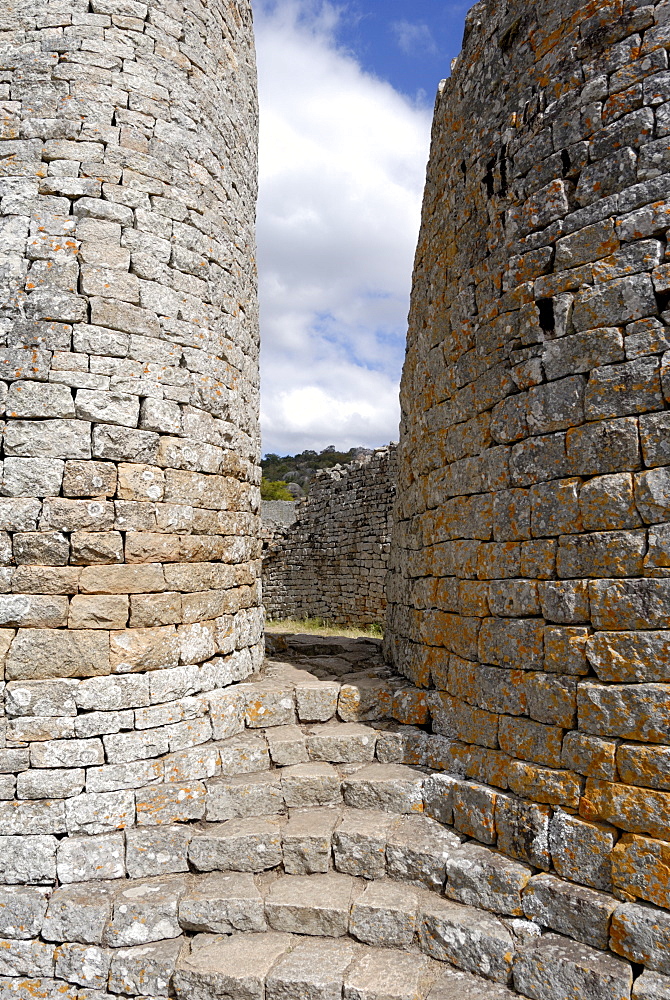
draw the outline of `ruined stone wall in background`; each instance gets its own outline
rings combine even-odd
[[[359,462],[319,473],[310,485],[308,498],[295,506],[296,521],[288,527],[272,522],[264,522],[263,599],[267,618],[272,619],[320,617],[338,624],[364,625],[383,622],[386,614],[385,583],[389,553],[392,509],[396,491],[396,447],[392,445]]]
[[[598,0],[501,4],[480,2],[468,15],[464,49],[437,101],[403,379],[398,501],[393,538],[386,651],[399,670],[429,691],[433,731],[447,737],[441,766],[454,775],[461,806],[455,822],[463,832],[535,867],[624,899],[609,946],[632,960],[666,970],[668,914],[670,838],[670,271],[667,237],[670,226],[670,5]]]
[[[46,886],[186,871],[187,834],[169,823],[202,816],[200,780],[221,770],[216,741],[243,728],[243,704],[231,682],[246,678],[262,659],[259,526],[258,343],[254,239],[257,127],[256,82],[250,4],[245,0],[4,0],[0,5],[2,132],[0,168],[0,270],[2,283],[0,373],[4,449],[0,485],[0,640],[3,671],[0,801],[0,883]],[[45,945],[12,967],[29,974],[53,969],[53,945]],[[77,959],[63,952],[61,978]],[[31,936],[14,931],[3,921],[0,936]]]

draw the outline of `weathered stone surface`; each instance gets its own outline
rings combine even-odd
[[[216,874],[200,877],[179,900],[178,918],[180,926],[190,932],[217,934],[230,934],[236,931],[248,931],[261,932],[267,929],[263,900],[251,874],[234,873]]]
[[[173,987],[178,1000],[208,1000],[214,992],[223,996],[244,997],[248,1000],[264,1000],[266,977],[275,964],[290,948],[292,941],[290,935],[272,932],[258,936],[236,934],[231,937],[222,937],[202,935],[195,938],[179,958],[173,981]]]
[[[553,814],[549,831],[549,846],[554,867],[561,877],[605,891],[612,891],[612,873],[611,854],[617,839],[616,828],[603,823],[589,822],[560,809]]]
[[[610,919],[618,904],[613,898],[580,886],[573,885],[548,874],[542,874],[533,878],[526,887],[523,896],[523,907],[526,916],[541,925],[595,948],[607,949]]]
[[[659,746],[648,746],[624,743],[618,746],[616,752],[616,762],[622,781],[631,785],[670,790],[670,751],[667,747]]]
[[[586,655],[600,680],[607,682],[629,683],[666,681],[670,676],[668,665],[668,657],[670,653],[670,638],[665,631],[619,632],[599,632],[590,637],[586,645]]]
[[[309,757],[306,738],[299,727],[295,726],[274,727],[267,731],[266,735],[270,756],[275,765],[284,766],[309,762]]]
[[[207,782],[206,791],[206,818],[210,821],[222,821],[235,818],[278,814],[284,811],[284,800],[280,778],[276,771],[268,771],[246,775],[238,775],[227,778],[214,778]]]
[[[630,961],[641,964],[650,969],[665,973],[670,972],[670,916],[665,912],[649,906],[632,903],[626,903],[616,907],[613,912],[610,933],[610,948]]]
[[[0,969],[3,975],[15,976],[26,975],[50,975],[54,968],[54,948],[37,940],[29,941],[28,940],[3,940],[0,946]]]
[[[438,774],[431,774],[424,782],[424,808],[428,816],[450,826],[453,822],[453,801],[457,783],[455,779],[448,775]]]
[[[657,905],[668,908],[669,895],[667,880],[667,867],[670,854],[667,842],[636,835],[624,834],[613,848],[611,857],[612,879],[614,886],[633,897],[648,901]]]
[[[507,855],[545,870],[550,867],[549,838],[549,827],[551,811],[548,807],[528,802],[507,795],[498,795],[496,802],[495,822],[498,835],[498,847]]]
[[[358,808],[372,810],[378,809],[398,813],[414,813],[423,811],[423,786],[424,778],[422,774],[402,765],[383,765],[374,763],[363,768],[343,781],[343,791],[345,804]]]
[[[296,707],[300,722],[327,722],[336,714],[339,691],[339,683],[326,681],[320,682],[316,681],[312,683],[297,684],[295,691]]]
[[[48,898],[46,892],[37,888],[7,886],[0,889],[0,934],[2,938],[27,939],[38,937],[41,931],[47,907]]]
[[[646,972],[636,980],[631,995],[632,1000],[666,1000],[670,995],[670,978],[654,972]]]
[[[513,993],[505,987],[461,971],[451,969],[441,973],[435,985],[429,994],[429,1000],[509,1000],[518,995]]]
[[[417,894],[407,887],[395,885],[389,882],[372,882],[352,904],[349,925],[349,932],[360,941],[374,946],[408,948],[412,943],[415,935],[418,901]]]
[[[361,722],[381,719],[390,715],[393,701],[393,694],[387,682],[380,678],[360,675],[348,683],[342,683],[338,699],[338,715],[345,722]]]
[[[563,743],[561,759],[563,766],[585,776],[610,780],[616,778],[617,768],[617,744],[613,741],[573,731],[566,734]]]
[[[420,765],[432,762],[428,756],[431,742],[429,735],[424,731],[412,726],[398,725],[378,732],[375,751],[377,759],[382,763],[404,763],[410,765]]]
[[[345,1000],[412,1000],[426,994],[437,977],[437,967],[423,956],[411,955],[384,949],[368,949],[361,958],[357,959],[345,974],[343,996]]]
[[[653,743],[664,743],[667,738],[667,718],[670,711],[670,685],[650,683],[640,684],[608,685],[586,681],[579,685],[578,696],[579,725],[582,730],[601,736],[615,736]]]
[[[293,693],[291,689],[270,682],[250,686],[246,690],[246,719],[247,725],[253,728],[262,728],[266,726],[291,725],[295,720],[295,714]]]
[[[137,812],[137,822],[141,825],[161,825],[203,818],[205,809],[206,788],[201,782],[194,781],[187,783],[169,782],[155,787],[136,792],[135,797]]]
[[[19,630],[9,652],[6,663],[6,676],[8,680],[17,680],[62,677],[86,677],[110,673],[109,660],[109,642],[107,634],[101,631],[71,632],[27,628]]]
[[[265,906],[268,923],[275,930],[331,937],[338,937],[348,933],[349,913],[356,886],[351,876],[335,873],[307,876],[284,876],[272,884],[267,892]]]
[[[179,901],[186,891],[187,884],[185,879],[176,876],[166,879],[142,881],[127,888],[120,887],[114,898],[112,917],[105,931],[105,942],[114,948],[125,947],[178,937],[181,932],[177,918]]]
[[[231,738],[218,745],[221,763],[221,774],[228,775],[243,774],[269,769],[269,761],[267,745],[264,739],[250,734],[243,734]]]
[[[240,819],[218,824],[205,824],[195,830],[189,846],[188,858],[198,871],[222,871],[259,872],[277,866],[282,861],[281,842],[281,828],[278,820],[264,817],[259,819]]]
[[[299,996],[309,1000],[338,1000],[342,995],[343,979],[346,971],[352,963],[357,951],[353,942],[342,940],[315,939],[300,941],[292,951],[280,960],[266,978],[265,1000],[289,1000],[290,997]]]
[[[209,696],[210,717],[212,724],[212,734],[215,739],[224,741],[244,731],[244,711],[245,699],[243,693],[235,688],[230,688],[220,691],[212,692]],[[229,677],[238,676],[233,671]],[[154,674],[151,679],[153,683],[156,674]]]
[[[192,827],[176,824],[149,828],[130,829],[126,833],[126,867],[129,875],[133,878],[147,877],[184,872],[188,871],[188,848],[193,832]]]
[[[306,808],[336,804],[341,802],[341,784],[339,774],[332,765],[325,763],[305,763],[284,768],[281,775],[282,789],[286,806],[293,808]]]
[[[312,759],[340,763],[369,762],[373,760],[375,755],[376,733],[372,728],[354,723],[347,724],[335,723],[316,728],[308,735],[307,741],[308,751]]]
[[[335,867],[341,872],[370,879],[376,879],[384,876],[386,869],[386,848],[388,839],[399,819],[386,812],[360,809],[348,809],[333,833],[333,854]]]
[[[514,984],[523,994],[536,1000],[563,1000],[568,996],[591,996],[596,1000],[624,1000],[629,997],[632,984],[632,971],[628,964],[610,955],[573,942],[569,939],[552,933],[545,935],[519,951],[514,964]]]
[[[670,797],[667,793],[648,789],[641,789],[625,784],[588,779],[580,804],[580,812],[586,819],[605,821],[616,824],[628,832],[648,833],[652,836],[665,837],[668,827],[668,809],[670,805]]]
[[[124,836],[120,833],[112,833],[98,836],[70,837],[61,841],[57,853],[57,869],[59,881],[63,883],[83,882],[93,880],[122,878],[125,874]]]
[[[499,920],[484,912],[436,897],[421,898],[419,916],[420,923],[419,934],[420,946],[427,954],[442,961],[447,961],[466,971],[479,974],[498,982],[507,983],[511,973],[514,954],[514,944],[511,934]]]
[[[440,892],[444,886],[446,861],[460,848],[460,839],[452,832],[447,830],[438,822],[422,815],[410,815],[402,818],[389,833],[386,848],[387,871],[391,877],[406,880],[415,885],[423,886]]]
[[[109,989],[131,994],[148,994],[158,997],[165,997],[169,995],[170,982],[180,955],[186,946],[183,937],[174,940],[115,950],[112,956],[109,980]]]
[[[533,871],[529,866],[514,861],[498,853],[472,843],[466,843],[447,857],[445,895],[454,900],[469,906],[480,907],[503,915],[522,916],[524,912],[522,893],[530,881]]]
[[[333,832],[340,819],[340,811],[332,807],[312,810],[293,810],[282,832],[282,845],[284,869],[288,874],[305,875],[328,872],[330,864]]]
[[[459,831],[466,835],[471,836],[484,843],[494,844],[496,840],[495,813],[497,794],[494,790],[486,786],[472,782],[465,782],[459,781],[454,788],[452,797],[454,824]]]
[[[597,580],[590,583],[589,588],[592,622],[597,630],[609,630],[619,627],[627,630],[646,629],[667,629],[670,623],[668,580],[656,580],[630,579],[632,580]]]
[[[111,917],[114,896],[119,888],[119,883],[91,882],[78,885],[60,887],[51,896],[43,926],[42,934],[45,939],[51,941],[72,941],[87,944],[101,944],[106,926]]]

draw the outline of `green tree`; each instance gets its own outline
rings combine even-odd
[[[261,485],[261,498],[264,500],[278,500],[293,501],[295,498],[288,490],[286,481],[277,481],[269,480],[263,477]]]

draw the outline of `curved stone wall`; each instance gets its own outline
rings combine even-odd
[[[218,740],[244,726],[231,682],[247,677],[262,659],[259,520],[258,347],[254,236],[257,116],[251,10],[247,0],[4,0],[0,5],[2,128],[0,171],[0,265],[2,276],[0,375],[4,449],[0,507],[0,641],[4,673],[0,822],[0,882],[50,884],[186,871],[185,848],[172,828],[154,824],[198,817],[182,785],[218,771]]]
[[[667,949],[668,916],[653,907],[670,907],[667,867],[670,856],[670,366],[670,267],[667,248],[670,184],[670,6],[619,2],[479,3],[468,15],[464,50],[438,96],[411,310],[408,352],[403,377],[398,506],[394,533],[387,652],[402,673],[429,689],[433,730],[450,739],[446,768],[467,781],[469,809],[457,822],[465,832],[534,867],[651,907],[632,906],[628,931],[612,938],[610,946],[635,962],[645,961],[662,936]],[[645,940],[644,919],[656,927]]]
[[[295,506],[294,521],[286,526],[270,520],[264,526],[263,599],[267,618],[278,619],[320,618],[339,624],[364,626],[384,622],[386,613],[385,587],[388,564],[393,505],[396,494],[396,445],[375,450],[371,456],[343,467],[321,471],[310,484],[309,495]]]

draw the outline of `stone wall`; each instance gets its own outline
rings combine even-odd
[[[298,501],[275,500],[261,500],[261,516],[264,528],[266,531],[274,526],[283,526],[287,527],[294,523],[297,516],[296,510]]]
[[[386,613],[385,586],[391,526],[391,512],[395,496],[396,458],[395,446],[377,450],[370,458],[318,473],[311,484],[308,497],[296,505],[297,520],[288,527],[264,520],[263,598],[267,617],[277,619],[319,617],[339,624],[366,625],[383,621]]]
[[[428,689],[433,731],[448,738],[444,765],[467,791],[467,807],[456,827],[516,859],[626,900],[626,932],[611,935],[610,947],[635,962],[659,963],[660,927],[668,924],[670,840],[670,578],[670,336],[668,238],[670,196],[670,5],[596,1],[490,3],[479,3],[468,15],[464,50],[438,96],[411,309],[408,351],[403,377],[398,500],[393,540],[387,654],[404,674]]]
[[[2,0],[0,11],[3,135],[0,165],[0,263],[3,284],[0,367],[4,457],[0,494],[0,642],[4,675],[0,802],[0,883],[53,885],[187,870],[178,829],[155,824],[184,817],[182,784],[221,770],[216,741],[240,726],[230,683],[247,677],[262,659],[259,520],[258,343],[254,241],[257,123],[255,71],[250,4],[245,0]],[[18,972],[42,971],[35,956],[15,966]]]

